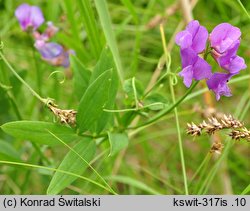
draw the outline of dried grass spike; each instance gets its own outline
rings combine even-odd
[[[77,113],[76,111],[71,109],[67,110],[60,109],[55,107],[56,106],[49,106],[50,109],[54,114],[56,116],[59,118],[61,123],[69,124],[70,125],[75,126],[76,124],[76,113]]]
[[[248,130],[246,129],[248,128],[243,128],[240,130],[241,129],[233,130],[229,133],[230,138],[231,136],[232,138],[233,139],[239,141],[241,139],[247,139],[245,140],[250,141],[250,131]]]
[[[193,136],[200,136],[201,134],[201,128],[192,122],[190,125],[188,122],[187,127],[188,125],[187,130],[187,134],[189,134]]]

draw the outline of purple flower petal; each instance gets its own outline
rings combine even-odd
[[[193,38],[197,33],[197,32],[199,29],[200,25],[198,21],[196,20],[192,20],[194,21],[190,21],[188,25],[186,27],[186,31],[190,32],[192,35]]]
[[[221,55],[217,55],[217,59],[215,55],[215,58],[216,60],[221,67],[226,70],[230,72],[231,73],[237,73],[241,70],[246,68],[246,65],[244,59],[241,57],[236,55],[240,43],[239,39],[238,41],[236,41],[234,45],[223,54]]]
[[[181,46],[182,50],[183,49],[190,47],[192,44],[192,34],[188,33],[190,32],[184,31],[179,32],[176,36],[175,41],[177,45]]]
[[[194,53],[200,53],[204,50],[206,46],[206,42],[208,37],[208,33],[205,27],[199,25],[199,21],[195,20],[189,23],[184,31],[179,32],[176,36],[176,44],[180,46],[182,50],[190,47],[196,52]]]
[[[180,76],[183,77],[183,82],[185,85],[185,86],[189,88],[190,87],[192,83],[193,73],[193,69],[191,65],[190,65],[186,67],[180,72],[179,73]]]
[[[207,79],[211,77],[212,75],[211,66],[203,59],[199,57],[198,58],[193,67],[193,73],[194,73],[193,75],[194,79],[198,80]]]
[[[196,80],[201,80],[206,78],[210,78],[212,74],[211,70],[211,66],[203,59],[198,56],[191,48],[186,48],[188,49],[181,50],[182,66],[182,70],[179,74],[184,80],[183,79],[184,84],[188,87],[190,87],[193,78]]]
[[[15,11],[15,15],[19,22],[21,26],[22,30],[26,30],[26,29],[28,26],[29,20],[30,6],[27,4],[23,4],[19,6]]]
[[[65,51],[63,47],[60,45],[59,44],[50,42],[51,43],[47,43],[43,40],[37,40],[35,44],[35,46],[38,50],[42,56],[42,59],[55,66],[61,66],[68,67],[70,64],[69,58],[69,54],[74,54],[76,53],[72,50]]]
[[[36,29],[44,22],[44,19],[43,14],[39,7],[35,6],[31,6],[30,20],[31,20],[33,28]]]
[[[222,23],[222,24],[217,25],[213,30],[210,35],[211,47],[212,47],[217,51],[220,53],[223,53],[228,49],[240,38],[241,34],[241,32],[239,28],[235,27],[230,24],[226,23]]]
[[[39,7],[35,6],[31,6],[27,4],[21,4],[15,11],[15,15],[19,22],[22,29],[22,30],[26,31],[30,27],[34,30],[35,30],[44,22],[44,18],[42,13]]]
[[[63,54],[62,61],[61,65],[65,67],[66,68],[67,66],[68,68],[70,64],[69,57],[69,52],[67,51],[66,50]]]
[[[63,51],[64,51],[62,46],[56,43],[51,42],[49,43],[45,43],[42,45],[37,45],[37,44],[36,42],[35,46],[41,54],[44,59],[52,59],[59,56],[59,55],[63,53]]]
[[[236,56],[231,59],[229,67],[228,66],[228,71],[231,73],[237,73],[241,70],[246,69],[246,67],[247,67],[243,58],[239,56]]]
[[[208,32],[206,28],[202,26],[199,26],[195,35],[193,35],[192,50],[193,48],[196,53],[201,53],[204,49],[205,51],[206,44],[208,37]]]
[[[231,57],[237,56],[236,55],[240,42],[238,39],[233,46],[224,53],[222,54],[218,54],[215,56],[214,57],[220,66],[227,66],[230,62]]]
[[[183,68],[189,65],[193,65],[196,61],[198,59],[198,55],[190,48],[186,48],[186,49],[181,50],[181,56],[182,64],[182,68]]]
[[[207,85],[210,90],[213,90],[214,94],[215,93],[217,101],[219,100],[221,96],[228,96],[226,97],[232,96],[231,92],[227,84],[228,80],[230,80],[233,75],[237,75],[235,74],[218,73],[214,73],[210,79],[208,80],[207,81]]]

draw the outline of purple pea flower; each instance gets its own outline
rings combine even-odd
[[[229,97],[232,96],[231,92],[227,84],[227,83],[231,78],[233,76],[237,74],[218,73],[214,73],[210,79],[208,81],[207,79],[207,84],[208,88],[214,92],[216,96],[216,100],[218,101],[222,95],[225,96]]]
[[[183,81],[186,87],[190,87],[192,83],[192,79],[199,80],[201,80],[207,78],[207,79],[211,77],[212,73],[211,70],[211,66],[203,59],[198,56],[195,51],[190,48],[187,48],[182,50],[181,49],[182,67],[182,71],[178,74],[184,79]]]
[[[214,28],[209,37],[210,43],[211,43],[211,47],[221,54],[228,50],[229,49],[240,39],[241,33],[240,29],[231,25],[232,24],[225,23],[221,23]]]
[[[194,20],[189,23],[184,31],[179,32],[176,36],[175,43],[178,45],[183,49],[190,48],[194,50],[197,54],[203,52],[206,46],[206,42],[208,38],[208,32],[206,28],[198,24],[200,23],[196,20]]]
[[[69,60],[69,56],[70,54],[74,54],[74,52],[70,50],[68,51],[65,50],[62,46],[58,44],[53,42],[49,42],[47,43],[42,40],[37,40],[35,44],[35,46],[40,53],[43,59],[44,60],[51,64],[55,66],[61,66],[68,67],[70,63]]]
[[[23,31],[26,31],[30,29],[35,30],[44,22],[44,18],[42,12],[39,7],[35,6],[31,6],[27,4],[21,4],[15,11],[15,15],[18,20],[21,27]]]
[[[232,95],[227,83],[233,76],[238,74],[241,70],[246,68],[245,62],[243,58],[237,55],[238,47],[239,49],[240,39],[241,33],[239,28],[233,26],[227,23],[222,23],[215,27],[209,37],[210,46],[212,47],[211,53],[214,58],[220,66],[229,73],[216,73],[212,74],[211,70],[211,66],[204,60],[197,55],[206,49],[205,48],[208,36],[207,30],[202,26],[200,26],[198,21],[191,21],[188,25],[184,31],[179,32],[176,36],[176,44],[180,46],[181,50],[182,70],[179,75],[184,78],[184,83],[188,88],[192,84],[192,79],[199,80],[204,79],[208,79],[207,84],[208,88],[214,92],[218,101],[221,96],[230,96]]]
[[[236,55],[240,42],[238,39],[233,46],[225,52],[223,54],[219,54],[215,51],[213,49],[212,54],[212,55],[220,66],[224,69],[228,71],[230,72],[228,73],[237,73],[241,70],[245,69],[247,67],[243,58],[237,55]]]

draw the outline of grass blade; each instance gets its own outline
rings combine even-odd
[[[106,1],[104,0],[95,0],[95,3],[96,7],[100,20],[105,36],[107,43],[110,48],[113,55],[114,59],[117,69],[120,81],[123,82],[122,66],[120,58],[119,52],[116,41],[114,33],[112,28],[112,24]]]
[[[161,193],[156,190],[155,190],[152,188],[143,183],[142,182],[132,178],[124,176],[116,175],[117,176],[113,176],[107,177],[107,179],[113,181],[123,183],[134,187],[142,190],[150,194],[157,195],[162,195]]]
[[[94,15],[93,8],[92,10],[90,0],[78,0],[77,2],[81,13],[81,17],[87,34],[90,44],[91,48],[91,50],[96,59],[98,59],[102,49],[102,40],[100,39],[100,35],[96,22]],[[73,2],[71,1],[67,0],[71,3]]]
[[[110,190],[101,184],[95,181],[83,176],[75,174],[74,173],[62,170],[49,167],[37,165],[26,163],[18,162],[14,162],[10,161],[0,160],[0,163],[4,164],[11,165],[21,166],[34,168],[47,170],[52,171],[63,173],[71,176],[74,176],[87,181],[93,184],[94,184],[99,187],[110,192]]]
[[[249,193],[250,191],[250,184],[242,191],[241,195],[245,195]]]

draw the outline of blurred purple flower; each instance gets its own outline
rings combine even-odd
[[[68,67],[70,63],[69,60],[69,56],[70,54],[74,54],[75,53],[71,50],[66,51],[62,46],[56,43],[52,42],[47,43],[42,40],[37,40],[35,44],[35,46],[40,53],[43,59],[49,63],[55,66],[61,66]]]
[[[198,24],[200,23],[196,20],[194,20],[189,23],[184,31],[179,32],[176,36],[175,43],[178,45],[183,49],[190,48],[194,50],[197,54],[203,52],[206,46],[206,42],[208,38],[208,32],[206,28]]]
[[[231,92],[227,84],[227,83],[231,78],[233,76],[237,74],[218,73],[214,73],[210,79],[208,81],[207,79],[207,84],[208,88],[214,92],[216,96],[216,100],[218,101],[222,95],[225,96],[229,97],[232,96]]]
[[[18,20],[21,27],[23,31],[26,31],[30,29],[35,30],[44,22],[44,18],[42,12],[39,7],[35,6],[31,6],[27,4],[21,4],[15,11],[15,15]]]
[[[240,39],[241,33],[240,29],[231,25],[232,24],[225,23],[221,23],[214,28],[209,37],[209,39],[211,43],[211,47],[217,51],[218,53],[222,54],[226,51],[228,50]]]
[[[201,80],[207,78],[207,79],[211,77],[212,73],[211,70],[211,66],[203,59],[198,56],[195,51],[190,48],[188,48],[181,50],[182,67],[182,71],[178,74],[184,79],[183,81],[186,86],[186,87],[190,87],[192,83],[192,79],[199,80]]]

